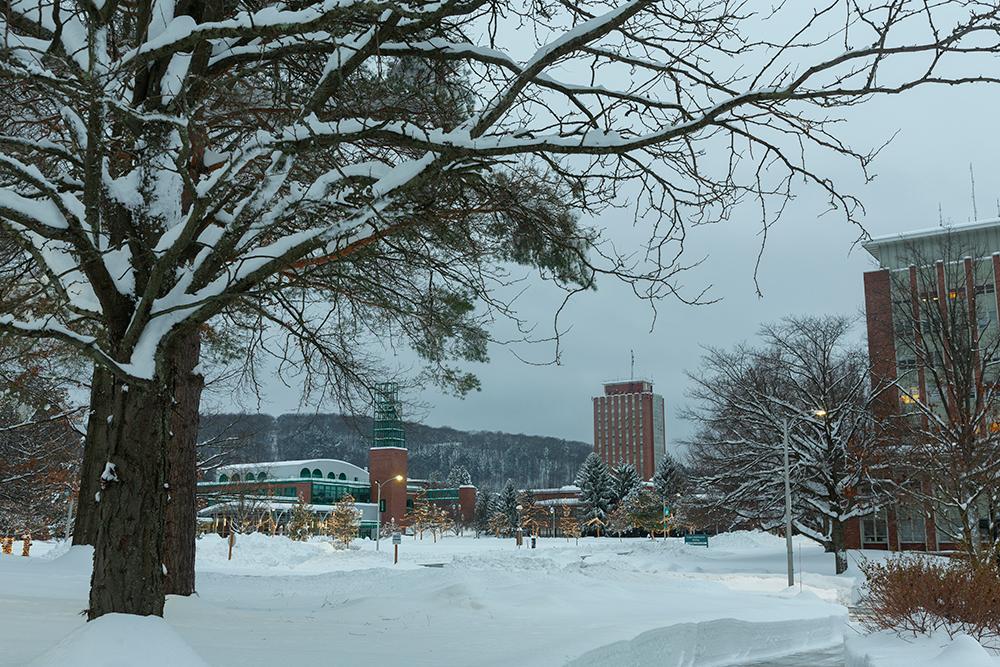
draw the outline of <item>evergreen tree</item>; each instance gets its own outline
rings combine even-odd
[[[508,479],[505,485],[498,496],[498,504],[497,508],[498,512],[504,515],[510,528],[513,529],[519,525],[519,513],[517,507],[519,503],[517,490],[512,480]]]
[[[663,529],[662,501],[658,494],[648,488],[640,488],[624,499],[621,505],[624,509],[629,522],[632,526],[647,531],[652,538],[655,532]]]
[[[665,454],[658,466],[652,480],[655,489],[657,493],[663,501],[669,503],[677,494],[681,493],[684,479],[683,470],[678,462],[674,459],[669,454]]]
[[[308,506],[304,501],[304,497],[300,495],[297,501],[293,507],[292,512],[287,525],[288,535],[292,540],[301,541],[307,541],[311,532],[312,514]]]
[[[622,502],[627,496],[641,486],[641,481],[634,465],[626,462],[622,462],[612,469],[613,476],[612,487],[613,500],[616,506]]]
[[[489,528],[489,521],[493,513],[494,495],[488,492],[482,492],[477,495],[475,510],[475,527],[478,538],[479,533],[488,532]]]
[[[452,468],[447,477],[446,483],[449,488],[457,488],[466,485],[472,485],[472,478],[470,473],[466,467],[461,465],[457,465]]]
[[[595,453],[591,453],[584,462],[577,476],[576,483],[581,489],[580,499],[585,509],[584,521],[597,518],[605,522],[613,499],[612,478],[607,465],[602,458]]]

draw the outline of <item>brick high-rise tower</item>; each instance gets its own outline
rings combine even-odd
[[[610,467],[623,461],[633,464],[642,479],[647,480],[652,477],[659,462],[666,453],[665,412],[663,396],[653,393],[652,382],[645,380],[631,380],[604,384],[604,396],[593,397],[594,423],[594,450]]]
[[[373,418],[373,439],[369,454],[369,472],[372,501],[380,500],[379,514],[380,522],[384,524],[391,520],[401,523],[407,508],[408,454],[400,411],[398,387],[395,383],[388,382],[376,385]]]

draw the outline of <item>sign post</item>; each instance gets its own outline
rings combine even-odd
[[[401,533],[397,532],[393,532],[391,538],[394,549],[394,564],[398,564],[398,558],[399,546],[401,543]]]
[[[230,530],[228,541],[228,560],[232,560],[233,549],[236,542],[236,535],[234,530]]]
[[[684,543],[696,546],[703,546],[707,548],[709,546],[708,541],[708,534],[694,534],[684,536]]]

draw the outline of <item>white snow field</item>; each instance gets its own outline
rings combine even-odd
[[[91,554],[90,550],[36,542],[30,558],[0,556],[0,665],[108,667],[269,666],[306,660],[325,665],[630,666],[810,665],[808,654],[838,655],[845,637],[857,634],[847,626],[847,610],[858,576],[854,567],[844,576],[832,576],[833,557],[805,539],[796,539],[796,564],[806,571],[802,588],[786,588],[784,541],[768,534],[743,532],[711,537],[709,549],[684,545],[682,540],[616,539],[540,539],[536,549],[515,548],[513,540],[448,536],[437,543],[405,537],[400,548],[400,564],[393,566],[388,539],[377,553],[372,542],[360,541],[345,552],[318,538],[305,544],[259,535],[239,537],[233,561],[226,561],[226,541],[213,535],[198,540],[198,596],[168,599],[164,621],[113,615],[87,625],[80,613],[86,606]],[[876,667],[884,663],[864,660],[855,664]]]

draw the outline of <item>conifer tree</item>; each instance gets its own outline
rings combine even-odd
[[[585,508],[584,521],[597,518],[605,522],[613,499],[612,478],[607,465],[600,456],[592,452],[585,460],[578,473],[576,483],[581,489],[580,499]]]
[[[631,493],[641,486],[641,481],[634,465],[623,461],[612,469],[613,478],[612,483],[612,491],[614,503],[617,506]]]
[[[475,508],[475,528],[477,537],[482,533],[489,531],[489,522],[492,515],[492,506],[494,502],[494,495],[488,492],[481,492],[477,497]]]
[[[451,488],[457,488],[466,485],[471,485],[472,481],[471,474],[465,466],[457,465],[451,469],[447,477],[446,482],[447,486]]]
[[[655,473],[652,479],[656,492],[664,502],[668,502],[682,491],[684,477],[682,468],[678,462],[668,454],[665,454],[663,458],[658,465]]]
[[[505,516],[508,526],[512,530],[518,526],[520,522],[520,518],[518,508],[518,495],[517,490],[512,480],[508,479],[500,493],[497,500],[497,511]]]
[[[311,533],[312,514],[308,506],[304,501],[304,497],[300,495],[292,510],[291,516],[287,525],[288,535],[292,540],[301,541],[307,541]]]
[[[648,532],[651,538],[654,537],[655,531],[663,529],[662,500],[656,492],[647,488],[640,488],[625,498],[621,504],[625,511],[629,523],[636,528]]]
[[[335,545],[345,548],[349,546],[351,541],[358,535],[361,514],[356,506],[354,497],[350,494],[346,494],[336,503],[326,522],[329,534],[335,538]]]

